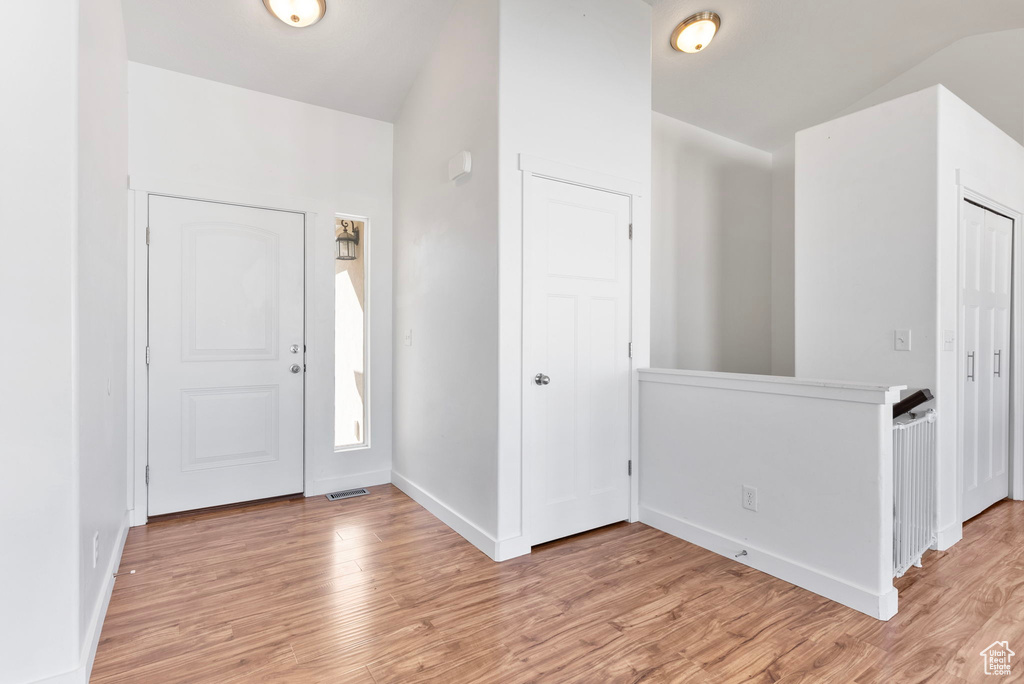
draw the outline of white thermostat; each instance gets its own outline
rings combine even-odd
[[[472,160],[470,152],[466,151],[461,151],[450,159],[448,163],[448,172],[449,178],[452,182],[470,173],[472,166]]]

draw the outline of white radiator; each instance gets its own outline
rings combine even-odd
[[[898,422],[893,425],[894,503],[894,577],[900,577],[913,565],[920,567],[922,554],[936,542],[936,451],[935,447],[936,417],[933,409],[906,422]]]

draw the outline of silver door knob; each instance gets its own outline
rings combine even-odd
[[[300,349],[300,345],[294,344],[290,346],[289,351],[294,354],[298,354]]]
[[[550,377],[542,373],[538,373],[534,379],[535,384],[540,385],[548,385],[550,382]]]
[[[301,366],[298,364],[293,364],[290,368],[291,373],[296,374],[300,373],[301,371]]]

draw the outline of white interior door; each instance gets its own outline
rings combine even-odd
[[[304,283],[303,274],[304,218],[301,214],[151,195],[149,202],[150,243],[149,252],[149,392],[149,515],[155,515],[301,492],[303,488]]]
[[[630,399],[630,205],[628,197],[547,179],[531,178],[524,231],[524,439],[530,543],[538,544],[629,518]]]
[[[965,369],[963,383],[963,519],[969,519],[1008,495],[1011,308],[1013,221],[966,201],[963,207],[963,267],[962,272]]]

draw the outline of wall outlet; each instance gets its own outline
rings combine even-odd
[[[94,534],[93,539],[92,567],[95,569],[97,567],[99,558],[99,538],[100,534],[97,530]]]
[[[742,505],[744,509],[756,512],[757,510],[757,489],[746,485],[742,486]]]

